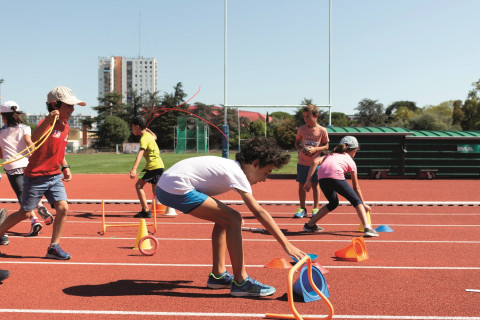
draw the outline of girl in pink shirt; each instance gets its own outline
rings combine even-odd
[[[307,192],[311,187],[310,178],[319,164],[322,164],[318,170],[319,185],[326,199],[330,202],[319,209],[318,213],[309,220],[304,226],[304,231],[309,232],[320,232],[324,230],[315,223],[332,211],[338,206],[339,202],[337,193],[346,198],[356,210],[359,217],[364,227],[364,236],[369,237],[374,237],[379,235],[367,221],[366,211],[372,210],[364,201],[359,185],[356,165],[353,159],[359,148],[358,142],[356,138],[352,136],[346,136],[341,139],[340,144],[335,147],[333,153],[316,159],[310,168],[307,180],[304,187]],[[350,173],[352,180],[353,188],[348,183],[345,178],[345,173]]]

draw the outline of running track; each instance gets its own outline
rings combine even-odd
[[[261,281],[277,287],[277,293],[270,297],[259,299],[229,297],[228,290],[207,290],[205,284],[211,262],[210,236],[211,224],[183,214],[173,218],[159,218],[157,235],[161,244],[159,251],[152,257],[143,256],[132,249],[136,238],[137,228],[108,229],[106,235],[101,236],[101,207],[97,204],[73,204],[61,243],[62,247],[72,254],[72,260],[64,262],[44,259],[52,228],[45,225],[39,237],[26,238],[21,235],[29,231],[29,222],[23,222],[10,231],[10,245],[1,247],[0,268],[11,270],[11,276],[0,285],[0,319],[60,319],[64,320],[83,319],[262,319],[266,313],[289,313],[286,298],[286,279],[288,270],[267,269],[263,266],[275,257],[288,258],[271,236],[244,231],[245,260],[249,274]],[[365,240],[370,259],[360,262],[344,262],[333,259],[335,251],[346,246],[357,236],[358,219],[350,207],[340,207],[322,221],[326,233],[313,235],[300,232],[307,219],[291,219],[296,206],[267,206],[281,228],[288,229],[287,237],[306,252],[319,254],[318,262],[329,270],[325,277],[330,289],[330,299],[335,309],[334,319],[449,319],[480,320],[480,294],[465,289],[480,289],[480,207],[454,206],[373,207],[372,220],[374,225],[386,224],[395,229],[394,233],[381,233],[379,238]],[[360,180],[366,200],[377,201],[480,201],[479,180]],[[70,199],[135,199],[134,182],[125,175],[77,175],[66,185]],[[254,195],[259,200],[297,200],[297,184],[292,180],[271,180],[254,186]],[[138,209],[137,205],[106,204],[107,222],[133,222],[131,217]],[[325,316],[327,309],[321,301],[308,303],[296,302],[297,309],[303,315]],[[234,205],[244,214],[246,226],[261,227],[244,206]],[[15,198],[7,180],[0,181],[2,198]],[[226,200],[240,200],[236,194],[228,193],[218,198]],[[13,211],[18,206],[7,202],[3,206]]]

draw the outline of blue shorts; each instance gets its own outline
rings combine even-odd
[[[308,166],[297,164],[297,177],[296,181],[300,183],[305,183],[308,175],[309,169],[310,171],[310,166]],[[317,167],[314,172],[311,179],[312,183],[318,183],[318,167]]]
[[[23,192],[21,204],[21,209],[28,212],[34,210],[43,196],[45,196],[47,200],[53,208],[53,204],[58,201],[68,201],[67,195],[62,180],[64,174],[60,174],[56,175],[44,176],[32,178],[25,175],[24,177]]]
[[[180,195],[168,193],[157,186],[156,189],[156,194],[158,201],[166,206],[176,209],[184,213],[188,213],[196,208],[202,204],[208,197],[207,195],[197,191],[193,190],[185,194]]]

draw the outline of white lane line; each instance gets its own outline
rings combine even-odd
[[[447,225],[443,224],[388,224],[389,226],[408,227],[443,227],[447,228],[454,227],[480,227],[480,224],[464,224],[460,225],[450,224]],[[168,225],[213,225],[213,223],[207,222],[165,222],[161,221],[157,221],[157,226]],[[322,223],[321,226],[358,226],[360,223]],[[102,223],[98,221],[68,221],[67,219],[66,223],[85,224],[90,224],[101,225]],[[278,226],[286,226],[299,227],[298,232],[304,232],[300,229],[304,224],[292,223],[277,223]],[[124,221],[110,221],[106,224],[132,224],[132,222]],[[260,226],[260,224],[255,222],[251,223],[246,221],[245,225]],[[30,224],[30,221],[23,221],[20,223],[26,223]],[[374,224],[375,226],[380,224]]]
[[[117,266],[122,267],[126,266],[139,267],[191,267],[195,268],[200,267],[211,267],[211,264],[168,264],[146,263],[107,263],[95,262],[97,263],[87,262],[61,261],[20,261],[18,260],[10,261],[2,259],[2,264],[21,265],[71,265],[94,266],[110,266],[112,267]],[[438,267],[396,266],[371,266],[346,265],[342,266],[322,266],[327,269],[367,269],[376,270],[380,269],[395,270],[449,270],[466,271],[471,270],[475,271],[480,270],[480,267]],[[264,268],[264,265],[246,265],[247,268]],[[227,265],[225,266],[231,267],[231,265]]]
[[[480,241],[446,240],[382,240],[376,239],[368,240],[368,239],[364,241],[370,244],[375,243],[417,243],[450,244],[480,244]],[[88,237],[75,237],[63,236],[62,239],[98,240],[137,240],[133,237],[120,237],[104,235],[106,236]],[[290,239],[289,242],[315,242],[319,243],[324,242],[336,242],[347,243],[353,241],[350,239],[303,239],[305,240],[297,239]],[[211,242],[211,238],[162,238],[158,237],[157,240],[162,241],[206,241]],[[50,239],[50,236],[39,236],[33,237],[15,236],[9,235],[9,239],[24,239],[28,241],[32,241],[36,239]],[[243,242],[278,242],[273,237],[269,237],[269,239],[252,239],[244,238]]]
[[[90,315],[122,315],[145,316],[159,316],[182,317],[199,317],[203,318],[208,317],[225,317],[244,318],[248,317],[253,318],[265,318],[265,314],[253,313],[222,313],[188,312],[166,312],[144,311],[126,311],[104,310],[71,310],[39,309],[0,309],[0,313],[31,313],[54,314],[67,314]],[[408,320],[480,320],[480,317],[447,316],[413,316],[379,315],[334,315],[333,319],[361,319]],[[310,315],[301,315],[306,318],[313,318],[325,317],[326,315]]]

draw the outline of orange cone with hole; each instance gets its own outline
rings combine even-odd
[[[335,252],[335,256],[340,259],[348,261],[354,261],[356,262],[368,259],[368,255],[364,241],[363,237],[361,237],[352,239],[352,244]]]
[[[162,204],[155,199],[153,199],[151,209],[152,214],[154,212],[156,212],[158,214],[164,214],[166,210],[166,206]]]

